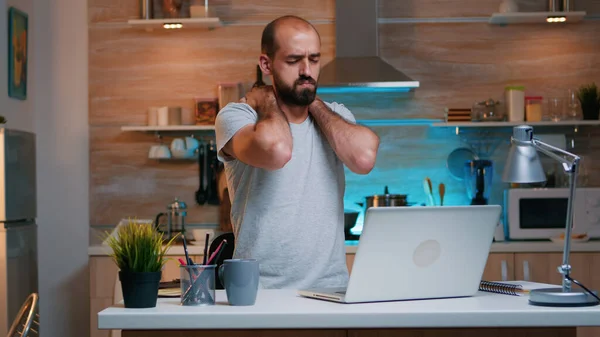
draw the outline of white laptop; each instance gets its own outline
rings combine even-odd
[[[367,210],[349,281],[347,288],[315,289],[305,289],[297,291],[300,296],[345,303],[351,303],[460,297],[472,296],[477,292],[487,260],[493,239],[495,230],[501,216],[501,206],[496,205],[472,206],[393,207],[375,207]]]

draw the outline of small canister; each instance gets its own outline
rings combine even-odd
[[[505,93],[506,109],[507,113],[508,121],[524,121],[525,115],[525,97],[524,92],[525,88],[522,86],[507,86],[505,89]]]
[[[526,106],[526,121],[542,121],[542,117],[543,115],[542,110],[543,98],[540,96],[525,96]]]
[[[471,117],[472,121],[504,121],[504,114],[502,110],[501,105],[499,101],[495,101],[491,98],[487,100],[479,102],[475,102],[472,108],[472,112]]]

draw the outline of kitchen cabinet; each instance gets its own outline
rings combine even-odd
[[[558,273],[557,267],[562,264],[562,253],[517,253],[515,256],[515,278],[519,280],[527,280],[535,282],[558,284],[562,284],[562,275]],[[600,252],[589,253],[577,252],[570,254],[569,264],[571,265],[572,269],[571,277],[581,283],[590,290],[600,291]],[[579,327],[577,330],[577,337],[585,337],[600,336],[600,327]],[[578,285],[573,284],[573,289],[581,289]]]
[[[98,330],[97,314],[114,303],[115,283],[118,276],[118,268],[110,256],[90,256],[89,261],[90,283],[90,337],[110,337],[110,330]],[[163,269],[161,281],[169,281],[179,278],[179,265],[178,258],[185,256],[170,256]],[[195,261],[201,261],[202,256],[192,255],[191,258]]]
[[[557,284],[562,284],[561,274],[558,273],[557,269],[562,263],[562,253],[558,252],[536,252],[494,253],[489,254],[482,278],[484,280],[494,281],[513,280],[523,280],[535,282]],[[569,262],[572,267],[572,271],[571,276],[589,289],[593,290],[600,291],[600,251],[596,252],[571,252]],[[577,327],[577,337],[596,337],[600,336],[600,327]],[[349,271],[351,272],[354,259],[354,254],[347,254],[346,259]],[[575,283],[572,288],[579,288]]]
[[[502,281],[513,280],[515,279],[514,268],[514,253],[490,253],[483,273],[482,279],[490,281]]]
[[[503,122],[441,122],[432,124],[433,127],[474,127],[478,128],[485,127],[512,127],[524,124],[521,122],[515,122],[505,121]],[[534,126],[547,126],[545,127],[551,126],[555,127],[574,126],[574,127],[581,126],[593,126],[600,125],[600,121],[594,120],[566,120],[556,122],[550,121],[528,122],[527,121],[527,125]]]

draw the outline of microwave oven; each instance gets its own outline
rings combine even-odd
[[[504,190],[504,204],[503,219],[505,240],[538,239],[549,239],[564,233],[566,225],[567,206],[569,193],[569,188],[517,188]],[[572,234],[578,234],[587,233],[590,238],[600,238],[600,188],[576,188],[573,206],[573,215]]]

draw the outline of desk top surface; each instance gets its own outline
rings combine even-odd
[[[229,306],[224,290],[216,290],[216,306],[181,306],[178,298],[159,298],[156,308],[138,309],[125,309],[122,304],[112,306],[98,313],[98,329],[288,329],[311,328],[424,328],[451,327],[503,327],[600,326],[600,306],[577,308],[557,308],[533,306],[528,303],[528,296],[515,296],[478,292],[473,297],[352,304],[343,304],[301,297],[295,290],[260,290],[254,306]]]

